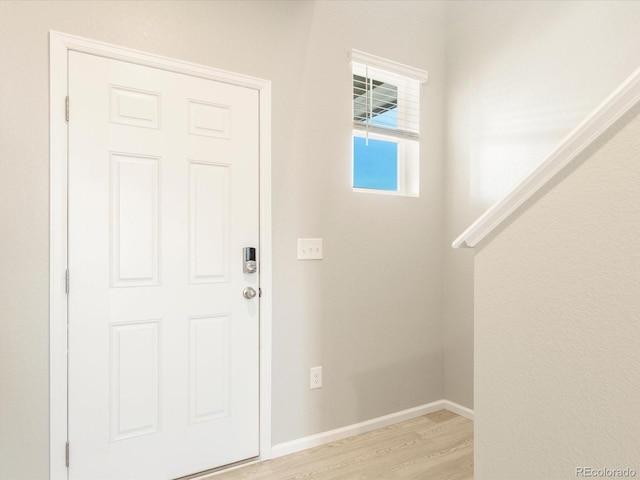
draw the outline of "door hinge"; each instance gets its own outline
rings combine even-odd
[[[68,467],[69,467],[70,450],[70,446],[68,440],[65,445],[65,466]]]
[[[258,295],[260,299],[262,296],[262,289],[260,288],[258,290],[259,294]]]
[[[69,96],[66,96],[65,99],[65,119],[68,123],[69,119]]]
[[[69,271],[67,268],[65,271],[65,294],[68,294],[69,292]]]

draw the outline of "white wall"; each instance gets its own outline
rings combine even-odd
[[[294,2],[290,1],[24,2],[0,2],[0,61],[3,73],[0,83],[0,232],[0,479],[46,479],[48,468],[48,210],[48,33],[51,29],[273,80],[273,190],[274,268],[273,443],[279,443],[437,400],[443,397],[441,300],[442,296],[442,142],[444,7],[441,2]],[[351,84],[347,53],[352,47],[429,70],[432,79],[425,89],[424,146],[421,157],[421,197],[417,199],[353,194],[350,190],[350,127]],[[325,238],[325,261],[296,262],[296,237],[317,237]],[[308,391],[309,367],[324,366],[324,389]]]
[[[445,295],[444,299],[445,357],[445,398],[473,408],[473,250],[451,250],[450,244],[459,234],[539,162],[594,108],[640,65],[640,2],[509,1],[451,2],[446,3],[446,50],[447,116],[445,176]]]
[[[476,299],[475,366],[475,477],[479,480],[541,479],[578,479],[577,468],[633,469],[640,473],[640,248],[640,104],[605,133],[541,194],[527,204],[491,239],[484,241],[475,258]]]

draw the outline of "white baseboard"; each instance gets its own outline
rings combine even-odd
[[[443,409],[449,410],[455,413],[468,418],[473,419],[473,411],[456,403],[445,400],[440,400],[434,402],[362,422],[279,444],[273,445],[270,458],[275,458],[336,441],[356,435],[361,434]]]
[[[459,415],[467,418],[473,420],[474,418],[474,410],[468,408],[453,402],[447,400],[443,400],[443,408],[448,410]]]

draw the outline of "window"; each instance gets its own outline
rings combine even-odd
[[[427,79],[426,72],[354,50],[351,55],[352,65],[353,97],[353,149],[352,166],[353,170],[352,185],[355,191],[360,191],[411,196],[419,196],[419,142],[420,120],[420,87]]]

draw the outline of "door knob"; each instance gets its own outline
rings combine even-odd
[[[256,295],[256,290],[251,287],[245,287],[243,290],[243,296],[247,299],[251,299],[255,297]]]

